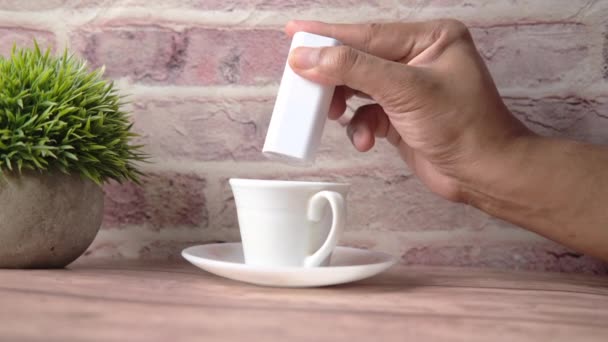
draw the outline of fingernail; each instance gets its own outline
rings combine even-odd
[[[299,69],[310,69],[314,67],[318,64],[319,60],[320,53],[320,49],[316,48],[301,47],[293,50],[291,58],[292,67]]]
[[[355,129],[352,139],[354,145],[356,146],[360,146],[363,136],[363,132],[360,130]],[[359,143],[356,142],[359,141]]]

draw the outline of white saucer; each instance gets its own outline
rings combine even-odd
[[[332,255],[329,266],[308,268],[292,267],[263,267],[244,264],[243,252],[241,243],[220,243],[195,246],[187,248],[182,251],[182,256],[196,266],[211,273],[231,279],[259,285],[279,287],[314,287],[336,285],[361,280],[375,275],[386,270],[396,262],[396,258],[385,253],[347,247],[336,247]]]

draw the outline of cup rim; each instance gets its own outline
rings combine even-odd
[[[336,187],[348,187],[351,185],[347,183],[332,182],[312,181],[301,181],[281,180],[259,179],[235,178],[230,178],[229,182],[231,186],[259,187],[266,187],[264,188],[273,187],[308,187],[312,186],[321,187],[331,186]]]

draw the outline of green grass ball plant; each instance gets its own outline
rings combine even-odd
[[[103,79],[103,68],[92,71],[87,70],[86,62],[65,51],[61,56],[51,55],[49,48],[43,53],[36,42],[32,49],[18,49],[14,46],[9,57],[0,57],[0,172],[45,171],[57,170],[69,174],[79,174],[99,184],[111,179],[120,182],[127,180],[137,182],[141,174],[136,163],[145,160],[145,156],[141,151],[141,145],[136,145],[131,142],[137,135],[131,131],[132,125],[129,119],[129,114],[122,109],[124,96],[119,95],[113,83]]]

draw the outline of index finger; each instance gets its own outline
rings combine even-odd
[[[335,38],[344,44],[378,57],[394,61],[401,61],[406,63],[426,49],[437,40],[437,31],[439,27],[439,23],[435,21],[423,22],[401,23],[342,24],[332,24],[316,21],[289,21],[284,29],[290,37],[297,32],[302,31]]]

